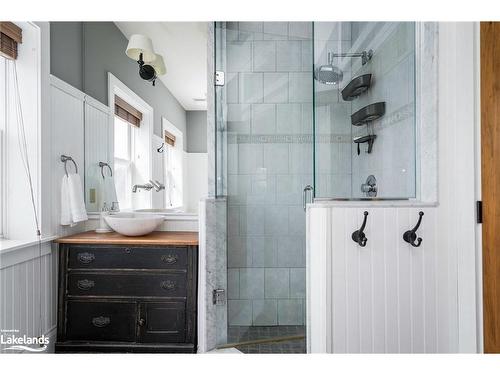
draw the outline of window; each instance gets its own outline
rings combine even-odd
[[[6,59],[0,56],[0,239],[4,237],[3,226],[6,214],[5,203],[5,194],[6,177],[5,175],[6,161],[5,142],[4,144],[7,116],[7,104],[6,100],[7,96],[7,80]]]
[[[34,241],[37,236],[37,225],[40,226],[40,199],[39,192],[41,184],[40,163],[41,146],[40,141],[40,116],[41,64],[40,43],[41,29],[31,22],[17,22],[15,25],[9,22],[0,22],[0,238],[17,241]],[[28,180],[26,167],[29,163],[30,180]],[[1,245],[0,250],[9,246],[8,241]],[[19,107],[23,117],[18,116]]]
[[[134,165],[133,158],[133,130],[131,125],[120,117],[116,116],[114,118],[114,168],[115,172],[114,176],[118,201],[121,209],[132,209],[132,195],[131,191],[133,178],[132,177]]]
[[[134,185],[143,185],[148,183],[152,175],[152,144],[154,111],[152,107],[115,77],[112,73],[108,72],[108,102],[114,110],[115,116],[113,120],[112,128],[115,134],[113,138],[114,147],[113,156],[115,161],[114,166],[115,182],[120,209],[143,209],[152,208],[152,201],[153,191],[139,188],[134,193],[132,189]]]

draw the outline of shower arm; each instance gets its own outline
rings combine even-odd
[[[329,52],[328,55],[329,64],[333,64],[333,58],[338,57],[353,57],[353,58],[357,57],[361,57],[362,59],[362,65],[365,65],[372,58],[373,54],[373,50],[370,49],[369,51],[365,51],[356,53],[335,53]]]

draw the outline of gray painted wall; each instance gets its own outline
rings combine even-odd
[[[186,111],[186,126],[187,152],[200,153],[207,153],[207,111]]]
[[[51,22],[51,61],[55,59],[61,60],[51,65],[51,73],[73,85],[104,104],[108,105],[107,80],[107,73],[110,72],[154,108],[154,133],[161,136],[161,118],[165,117],[186,135],[186,111],[161,81],[157,80],[155,87],[138,77],[138,64],[126,56],[125,52],[128,41],[113,22],[73,22],[55,23]],[[165,59],[168,67],[168,55]]]
[[[50,22],[50,42],[51,46],[50,53],[50,72],[83,92],[83,51],[82,47],[83,33],[83,22]]]

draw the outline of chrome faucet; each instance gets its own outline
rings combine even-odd
[[[160,182],[161,181],[155,180],[149,180],[150,184],[152,184],[157,192],[158,192],[165,189],[165,185]]]
[[[137,185],[139,184],[133,185],[132,189],[132,193],[136,193],[138,188],[141,189],[145,189],[147,191],[151,190],[154,186],[152,184],[148,183],[147,184]]]

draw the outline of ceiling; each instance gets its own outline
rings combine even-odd
[[[165,75],[159,76],[161,80],[186,110],[206,110],[206,101],[195,101],[201,98],[206,99],[207,87],[207,23],[203,22],[114,22],[128,40],[132,34],[142,34],[151,38],[155,52],[162,55],[164,60],[167,71]]]

